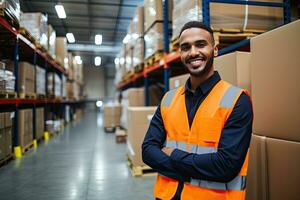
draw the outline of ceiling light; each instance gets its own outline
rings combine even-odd
[[[77,62],[76,60],[77,64],[81,65],[82,64],[82,60],[78,60]]]
[[[55,9],[59,18],[61,19],[65,19],[66,17],[65,9],[64,9],[63,5],[59,4],[57,4],[56,6],[55,4]]]
[[[119,58],[115,58],[114,62],[116,66],[117,65],[120,63],[120,59]]]
[[[96,66],[100,66],[101,64],[101,57],[100,56],[96,56],[94,60],[95,67]]]
[[[95,44],[97,45],[101,45],[102,43],[102,35],[98,34],[96,35],[95,36]]]
[[[69,43],[75,43],[75,38],[73,34],[74,33],[67,33],[66,36]]]
[[[81,56],[76,56],[74,57],[76,62],[76,63],[80,65],[81,63],[82,65],[82,61]]]

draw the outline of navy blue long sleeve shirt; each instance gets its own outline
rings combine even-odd
[[[187,181],[191,178],[220,182],[227,182],[233,179],[239,172],[242,166],[247,153],[251,137],[252,129],[252,120],[253,116],[252,111],[252,107],[250,99],[247,95],[243,93],[238,100],[222,131],[217,152],[199,155],[176,149],[168,156],[163,152],[161,150],[166,139],[166,134],[159,106],[152,119],[144,140],[142,147],[142,154],[144,162],[163,175],[179,180],[181,183]],[[203,101],[212,89],[221,79],[217,71],[214,75],[201,84],[194,92],[191,89],[190,81],[188,79],[185,85],[185,95],[187,114],[188,112],[189,125],[191,126],[196,112]]]

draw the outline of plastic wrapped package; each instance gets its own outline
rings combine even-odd
[[[144,38],[142,37],[140,38],[138,38],[135,42],[135,44],[133,50],[133,65],[134,67],[142,63],[143,63],[144,59]]]
[[[45,95],[46,93],[46,82],[45,78],[46,70],[38,66],[36,66],[36,92],[37,94],[41,94]]]
[[[54,89],[54,95],[56,96],[60,96],[58,97],[62,96],[62,82],[59,76],[60,75],[54,74],[54,80],[55,84]]]
[[[48,51],[53,58],[56,58],[56,53],[55,55],[56,51],[55,53],[56,49],[56,32],[51,25],[48,25],[48,45],[47,47]]]
[[[45,15],[41,13],[22,13],[21,15],[20,22],[20,26],[26,28],[35,39],[43,46],[47,49],[48,45],[48,24],[47,26],[48,19],[47,15]]]
[[[10,92],[14,92],[15,88],[15,77],[11,71],[8,71],[4,69],[0,69],[0,91]]]
[[[10,15],[18,21],[20,21],[20,4],[19,0],[0,0],[0,9],[5,9],[9,14]]]
[[[218,3],[210,3],[211,25],[213,29],[237,29],[242,30],[251,29],[268,30],[278,26],[283,23],[283,13],[282,8],[267,7],[259,6],[241,5]],[[199,21],[203,21],[202,12],[202,0],[173,0],[174,7],[173,12],[173,39],[177,37],[182,27],[186,22],[194,20]],[[258,1],[273,2],[282,2],[282,0],[260,0]]]
[[[163,50],[163,24],[161,23],[157,23],[152,27],[151,27],[145,35],[144,37],[145,43],[145,58],[147,58],[152,55],[156,52],[162,50]]]

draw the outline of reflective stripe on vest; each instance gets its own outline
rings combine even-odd
[[[167,93],[162,103],[160,104],[165,107],[169,107],[177,90],[177,88],[172,90],[171,90],[168,92]]]
[[[191,179],[191,180],[188,184],[195,186],[199,186],[199,187],[212,189],[223,190],[244,190],[246,187],[246,176],[236,176],[234,179],[227,183],[209,181],[197,179]],[[199,155],[203,154],[212,153],[216,153],[217,149],[213,147],[207,147],[196,145],[192,145],[191,143],[190,148],[190,153],[194,153]],[[172,140],[169,140],[165,142],[165,146],[168,147],[179,149],[183,151],[187,151],[186,146],[188,145],[184,142],[180,142]]]
[[[221,100],[220,105],[221,107],[229,109],[231,108],[238,93],[241,89],[237,87],[233,86],[231,86],[225,93]]]

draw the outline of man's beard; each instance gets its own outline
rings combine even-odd
[[[189,72],[191,76],[197,77],[205,75],[209,72],[213,65],[214,60],[214,56],[212,55],[207,62],[203,70],[201,71],[192,71],[187,67],[186,67]]]

